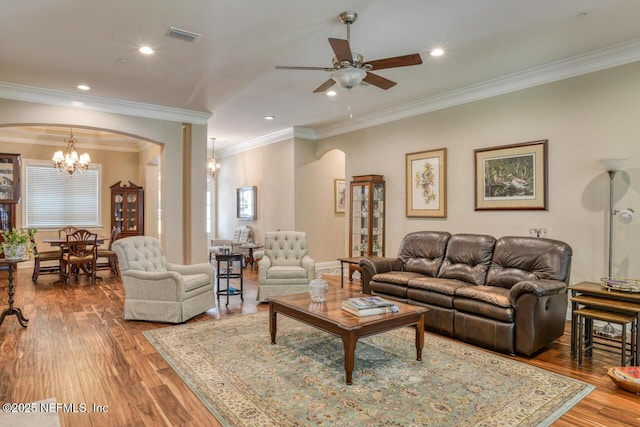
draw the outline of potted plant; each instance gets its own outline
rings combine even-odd
[[[22,259],[29,253],[32,251],[32,236],[38,231],[32,227],[26,230],[20,230],[14,227],[12,230],[6,229],[2,232],[3,243],[2,243],[5,256],[8,259]]]

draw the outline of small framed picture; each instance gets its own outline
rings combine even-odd
[[[446,217],[446,148],[406,154],[406,217]]]
[[[475,210],[547,210],[547,152],[548,139],[529,142],[474,150],[475,154]]]
[[[346,186],[345,179],[334,179],[334,209],[335,213],[345,213],[346,207]]]

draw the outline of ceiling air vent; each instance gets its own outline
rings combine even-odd
[[[194,42],[202,35],[175,27],[170,27],[165,34],[166,36],[189,42]]]

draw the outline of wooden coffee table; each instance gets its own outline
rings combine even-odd
[[[354,367],[355,351],[357,340],[361,337],[372,335],[411,325],[416,325],[415,338],[416,360],[421,361],[424,342],[424,313],[428,310],[423,307],[399,303],[399,312],[359,317],[351,314],[341,309],[341,302],[351,297],[363,295],[339,289],[330,289],[325,303],[313,303],[308,293],[271,297],[267,299],[269,306],[269,325],[272,345],[276,343],[277,324],[276,320],[277,312],[340,337],[343,341],[344,355],[344,365],[346,376],[346,384],[351,385]]]

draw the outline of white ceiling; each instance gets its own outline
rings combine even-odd
[[[217,150],[293,127],[303,127],[323,132],[423,102],[428,99],[442,99],[472,87],[507,76],[513,79],[537,68],[630,41],[635,50],[640,44],[640,0],[332,0],[312,1],[290,0],[250,1],[208,0],[135,0],[97,1],[75,0],[22,0],[3,2],[0,17],[0,82],[79,94],[76,84],[84,83],[91,86],[90,96],[138,102],[213,114],[208,123],[209,137],[215,137]],[[351,28],[351,49],[371,60],[419,52],[425,62],[421,65],[377,71],[379,75],[399,83],[387,91],[371,86],[359,86],[349,92],[340,88],[335,98],[311,92],[330,77],[328,72],[275,70],[275,65],[330,66],[333,54],[327,38],[346,38],[346,26],[338,21],[340,11],[355,10],[359,16]],[[201,34],[195,44],[170,38],[164,35],[171,26]],[[157,51],[154,56],[142,56],[136,49],[146,43]],[[435,59],[427,54],[435,46],[445,47],[446,55]],[[263,120],[264,115],[277,116],[273,121]]]

